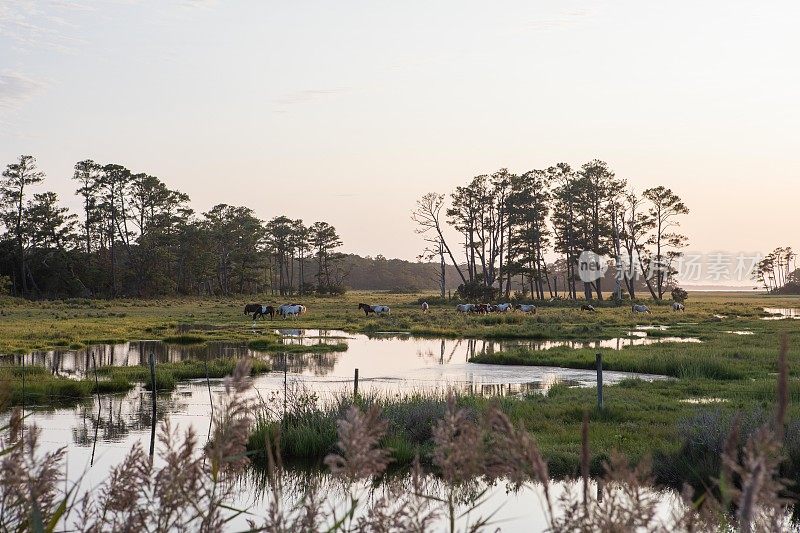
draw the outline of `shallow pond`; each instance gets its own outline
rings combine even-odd
[[[763,308],[764,312],[769,314],[772,316],[762,317],[762,320],[772,320],[795,319],[800,319],[800,308],[780,308],[766,307]]]
[[[310,345],[345,342],[348,346],[348,351],[303,354],[264,353],[251,350],[245,342],[213,342],[194,346],[167,345],[159,341],[141,341],[93,346],[80,350],[57,350],[4,357],[4,364],[44,365],[56,374],[75,377],[91,374],[94,365],[145,365],[151,352],[159,362],[246,355],[270,360],[276,370],[254,378],[254,388],[261,397],[278,394],[289,388],[315,392],[322,402],[335,395],[352,394],[354,369],[359,369],[359,391],[388,395],[420,392],[441,393],[451,389],[485,395],[544,393],[556,383],[585,387],[595,386],[595,371],[545,367],[480,365],[467,362],[475,354],[497,351],[520,345],[542,350],[557,346],[585,347],[606,346],[619,348],[648,341],[667,342],[665,338],[650,338],[641,330],[624,338],[591,342],[551,341],[497,341],[420,338],[402,334],[353,335],[338,331],[302,330],[279,330],[284,343]],[[28,421],[42,429],[41,441],[47,451],[66,445],[69,478],[76,480],[82,476],[84,486],[98,486],[137,441],[148,449],[152,424],[151,393],[138,387],[128,393],[104,395],[74,407],[53,409],[27,407]],[[173,393],[157,395],[157,420],[169,419],[175,428],[193,428],[203,443],[209,429],[212,402],[218,406],[225,389],[221,380],[180,382]],[[504,531],[537,531],[545,526],[536,486],[508,495],[503,484],[488,488],[486,513],[500,510],[496,516]],[[266,497],[258,483],[243,481],[239,504],[263,508]],[[648,380],[664,379],[660,376],[605,371],[603,380],[610,385],[630,376]]]

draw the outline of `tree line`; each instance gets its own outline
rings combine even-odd
[[[576,169],[565,163],[517,174],[501,169],[491,174],[478,175],[448,195],[431,191],[417,201],[412,217],[425,241],[424,257],[438,259],[443,288],[446,262],[456,268],[462,296],[469,298],[511,297],[512,287],[519,287],[533,298],[560,297],[576,299],[580,291],[586,299],[603,299],[603,276],[585,282],[580,273],[585,251],[612,258],[615,283],[611,292],[619,300],[626,294],[632,299],[637,297],[637,290],[643,286],[651,297],[659,300],[675,286],[676,262],[689,240],[677,232],[680,218],[690,211],[677,194],[665,186],[649,188],[639,194],[629,188],[627,181],[616,176],[604,161],[593,160]],[[460,243],[449,242],[450,228],[460,234]]]
[[[80,216],[60,205],[56,192],[31,192],[46,179],[33,156],[24,155],[3,170],[0,185],[0,291],[31,298],[72,296],[105,297],[176,295],[222,295],[269,292],[280,294],[343,293],[346,273],[341,264],[342,253],[335,251],[343,244],[334,227],[323,221],[308,225],[283,215],[262,222],[249,207],[218,204],[205,213],[194,213],[187,194],[170,188],[159,178],[146,173],[135,173],[121,165],[82,160],[75,165],[73,177],[81,203]]]

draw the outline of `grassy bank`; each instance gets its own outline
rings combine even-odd
[[[134,383],[119,376],[97,382],[93,379],[72,379],[53,375],[49,370],[43,367],[31,366],[24,368],[17,366],[2,366],[0,370],[1,391],[8,394],[8,402],[3,405],[35,405],[54,406],[73,405],[88,398],[97,393],[107,393],[126,392],[134,387]]]
[[[141,383],[146,390],[153,390],[149,368],[145,366],[106,366],[97,368],[98,380],[91,376],[81,379],[76,379],[53,375],[46,367],[36,366],[1,366],[0,371],[0,383],[4,383],[0,390],[9,391],[8,405],[28,405],[57,406],[62,407],[83,401],[98,393],[102,394],[124,392],[132,389],[137,383]],[[156,387],[159,393],[173,391],[179,381],[204,378],[219,379],[231,374],[237,362],[234,358],[218,358],[207,361],[189,360],[172,363],[158,363],[156,370]],[[261,360],[253,360],[251,372],[254,375],[270,371],[270,364]]]
[[[756,413],[752,419],[768,417],[774,401],[776,385],[774,378],[751,383],[739,382],[733,387],[711,380],[675,380],[655,382],[627,380],[606,389],[606,407],[601,411],[596,409],[595,389],[553,386],[547,395],[534,395],[524,398],[488,398],[477,396],[458,396],[455,401],[476,420],[481,418],[490,405],[497,405],[516,424],[520,424],[535,435],[552,475],[562,477],[578,476],[581,451],[581,423],[585,411],[589,416],[590,461],[594,475],[602,473],[602,465],[614,449],[624,452],[633,462],[649,456],[654,458],[654,471],[659,482],[675,486],[688,481],[699,487],[719,471],[718,463],[705,465],[699,460],[692,464],[686,458],[715,453],[717,460],[734,412]],[[257,462],[264,459],[264,443],[279,433],[284,462],[319,465],[327,454],[336,451],[336,420],[342,417],[352,400],[342,397],[339,402],[325,409],[291,408],[285,418],[268,416],[263,412],[250,437],[248,449],[256,454]],[[388,421],[388,431],[381,445],[391,450],[394,467],[408,466],[418,454],[423,464],[431,466],[432,429],[446,412],[446,398],[411,395],[403,397],[360,397],[356,403],[365,408],[372,404],[380,405],[383,418]],[[795,423],[786,435],[787,449],[800,451],[800,423]],[[786,473],[794,477],[800,475],[800,452],[787,463]],[[698,398],[717,398],[721,403],[710,406],[697,405],[689,401]],[[792,401],[800,402],[800,387],[794,385],[791,390]],[[800,404],[790,410],[790,418],[800,417]],[[305,402],[299,401],[297,406],[306,406]]]
[[[174,390],[177,382],[187,380],[204,378],[219,379],[231,374],[237,363],[237,358],[214,358],[207,361],[191,360],[184,360],[179,362],[159,363],[156,367],[156,387],[159,392],[166,392]],[[98,374],[110,380],[119,380],[142,383],[147,390],[152,390],[152,385],[149,367],[143,366],[106,366],[98,368]],[[270,364],[264,361],[255,359],[252,362],[251,375],[256,375],[270,371]]]
[[[171,342],[204,342],[216,340],[253,340],[253,333],[270,334],[277,328],[308,328],[337,329],[351,332],[400,331],[418,334],[481,338],[534,338],[571,339],[607,338],[618,336],[635,324],[657,323],[671,325],[686,322],[714,325],[714,314],[754,321],[764,315],[762,307],[799,307],[799,297],[771,297],[748,293],[731,295],[708,293],[691,296],[685,313],[673,313],[667,305],[651,305],[653,315],[632,316],[628,306],[615,307],[611,302],[597,303],[598,310],[594,313],[580,311],[579,304],[567,302],[543,303],[535,316],[515,313],[480,316],[464,316],[455,312],[453,303],[431,305],[430,313],[422,314],[417,301],[428,299],[435,301],[430,295],[371,293],[352,293],[341,297],[332,298],[302,297],[309,312],[296,319],[253,320],[242,312],[244,304],[252,301],[280,303],[279,297],[264,295],[260,297],[144,300],[93,300],[77,299],[37,302],[6,298],[2,300],[2,318],[0,322],[0,353],[14,353],[57,348],[74,348],[90,344],[137,339],[167,340]],[[391,305],[392,311],[390,316],[366,318],[356,307],[361,301]]]

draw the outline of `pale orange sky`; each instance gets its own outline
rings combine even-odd
[[[506,167],[518,173],[564,161],[576,166],[593,158],[603,159],[638,190],[663,183],[682,196],[692,211],[682,224],[694,250],[762,251],[797,242],[800,123],[798,53],[800,6],[797,2],[681,1],[659,3],[634,1],[494,2],[301,2],[0,0],[0,161],[5,165],[22,153],[35,155],[48,175],[47,186],[76,208],[70,176],[74,162],[87,157],[154,174],[190,195],[198,212],[220,202],[252,207],[264,220],[281,213],[305,221],[326,220],[336,226],[350,252],[413,259],[422,248],[409,217],[416,198],[429,191],[448,192],[473,176]]]

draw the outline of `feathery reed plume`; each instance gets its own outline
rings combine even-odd
[[[66,449],[62,447],[41,456],[37,455],[40,431],[36,426],[31,426],[22,434],[23,421],[20,409],[14,409],[10,417],[8,437],[1,440],[0,444],[3,454],[0,466],[0,530],[5,531],[42,530],[56,515],[58,506],[69,497],[60,489],[63,479],[63,465]]]
[[[390,460],[389,451],[379,448],[379,443],[385,434],[388,424],[385,420],[380,420],[380,408],[376,405],[371,405],[365,413],[354,406],[349,408],[345,417],[337,422],[339,441],[336,443],[342,454],[329,454],[324,461],[333,474],[352,480],[363,477],[369,477],[382,473],[386,468]]]
[[[450,394],[448,398],[446,411],[443,417],[436,425],[433,430],[433,440],[435,447],[433,454],[433,462],[440,469],[442,477],[447,481],[452,483],[473,478],[482,474],[483,470],[482,457],[482,438],[480,430],[475,423],[471,421],[466,410],[457,408],[454,396]]]
[[[226,390],[229,395],[222,407],[214,413],[214,433],[203,454],[199,452],[196,436],[191,428],[179,439],[177,431],[173,431],[168,420],[162,423],[159,434],[159,458],[162,465],[155,468],[139,444],[135,444],[124,460],[112,473],[98,491],[85,493],[82,498],[81,507],[73,524],[74,530],[93,532],[112,530],[136,531],[141,530],[181,530],[222,531],[232,512],[236,512],[227,502],[232,500],[234,487],[229,478],[249,462],[244,452],[249,432],[249,402],[243,397],[250,384],[249,373],[250,361],[241,360],[230,378],[226,379]]]
[[[757,530],[775,530],[769,524],[782,524],[785,506],[789,504],[781,495],[785,488],[785,484],[779,477],[779,465],[782,460],[780,442],[768,427],[764,426],[749,438],[744,450],[742,464],[737,466],[737,472],[741,478],[742,486],[738,503],[737,519],[740,530],[746,532]]]
[[[729,509],[731,503],[734,498],[738,497],[738,492],[735,483],[735,472],[739,460],[738,453],[741,424],[741,415],[737,414],[734,418],[730,431],[726,439],[721,456],[721,468],[720,477],[718,484],[722,501],[721,506],[722,509]]]
[[[211,463],[211,474],[215,481],[220,473],[231,474],[238,472],[250,462],[247,453],[247,443],[251,427],[253,422],[250,408],[251,402],[244,397],[244,393],[251,387],[250,371],[252,362],[247,358],[242,358],[237,364],[232,375],[225,379],[225,387],[228,394],[220,409],[215,410],[213,417],[213,431],[209,442],[206,447],[205,452]]]

